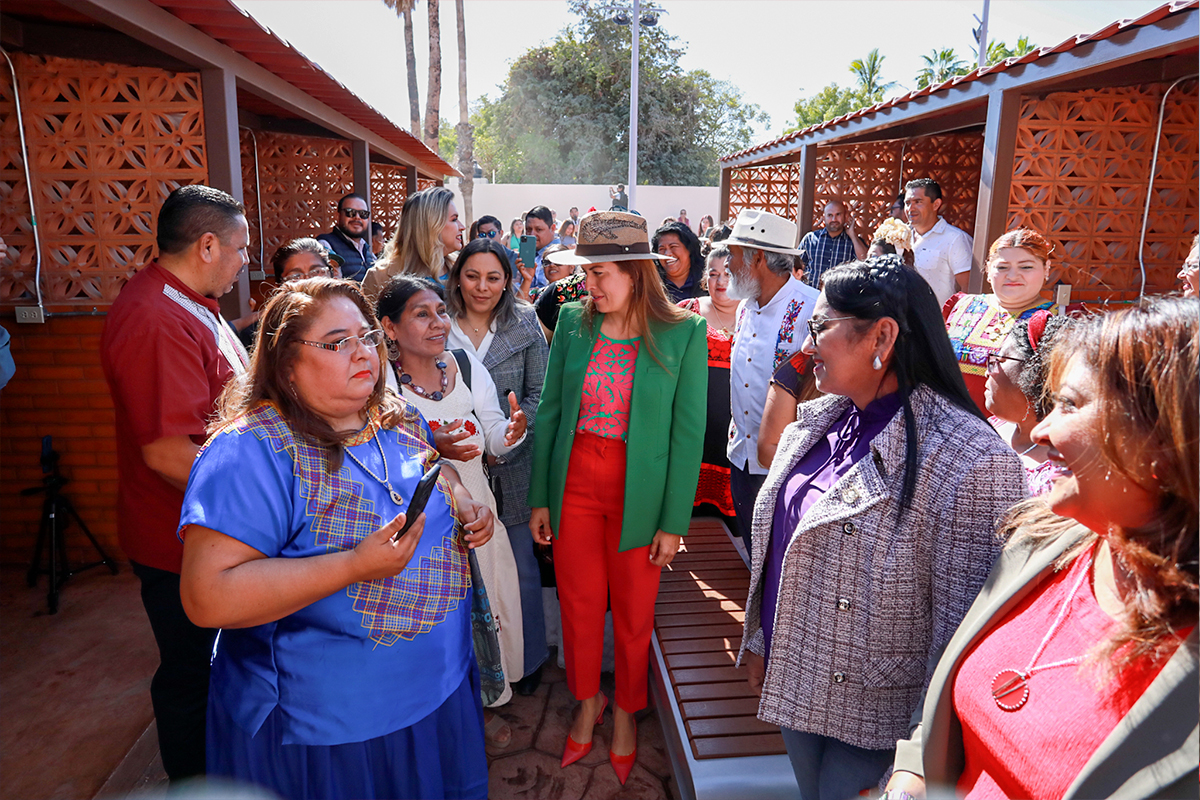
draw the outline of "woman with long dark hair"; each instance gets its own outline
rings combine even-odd
[[[658,262],[658,268],[668,299],[673,303],[704,295],[704,278],[705,262],[699,239],[689,226],[681,222],[668,219],[663,226],[657,229],[652,237],[651,246],[653,251],[664,258]]]
[[[929,662],[930,679],[918,727],[899,746],[887,797],[923,796],[926,784],[969,798],[1142,798],[1195,797],[1197,790],[1197,692],[1198,528],[1200,524],[1200,390],[1199,304],[1195,299],[1158,298],[1136,307],[1084,320],[1063,333],[1052,354],[1048,382],[1054,407],[1032,432],[1057,469],[1050,492],[1015,506],[1002,529],[1009,541],[982,591],[951,641]]]
[[[608,699],[599,689],[606,605],[611,602],[615,641],[616,705],[609,759],[623,784],[636,760],[636,729],[633,714],[646,706],[650,638],[661,569],[672,560],[689,525],[701,459],[706,411],[706,321],[669,303],[658,278],[642,216],[612,211],[589,214],[580,219],[578,248],[550,258],[584,267],[589,295],[583,302],[563,305],[538,412],[539,434],[534,443],[534,465],[529,496],[531,529],[537,542],[552,545],[561,608],[568,687],[581,705],[564,747],[563,767],[585,756],[592,747],[593,726],[600,722]]]
[[[741,654],[752,688],[762,693],[758,718],[780,726],[804,800],[843,800],[879,782],[892,760],[896,740],[905,736],[925,680],[928,658],[948,641],[980,588],[999,547],[994,521],[1025,495],[1023,470],[1015,453],[988,426],[966,391],[931,288],[894,254],[842,265],[826,272],[802,350],[811,357],[817,388],[828,396],[800,405],[796,422],[786,428],[756,504],[753,523],[751,584]]]

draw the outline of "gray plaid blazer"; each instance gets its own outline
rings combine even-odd
[[[501,406],[507,416],[509,408],[506,393],[509,389],[517,394],[520,405],[527,418],[528,432],[527,439],[490,470],[500,479],[503,506],[501,520],[506,526],[526,523],[531,515],[527,500],[532,464],[532,445],[537,411],[548,362],[548,346],[533,306],[518,303],[516,322],[507,328],[496,332],[483,362],[495,384]]]
[[[764,721],[871,749],[889,749],[908,735],[911,717],[931,671],[930,657],[948,642],[982,586],[1002,545],[995,532],[998,520],[1010,506],[1027,495],[1021,460],[984,421],[962,410],[928,388],[920,387],[910,397],[917,430],[917,477],[912,505],[901,522],[897,522],[905,455],[904,419],[902,410],[870,444],[870,457],[861,458],[804,516],[788,543],[775,613],[774,631],[758,715]],[[831,395],[799,406],[797,422],[787,427],[754,508],[751,581],[742,646],[762,655],[761,608],[765,557],[780,487],[793,468],[845,409],[850,399]]]

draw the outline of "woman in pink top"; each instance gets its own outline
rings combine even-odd
[[[1080,322],[1064,335],[1051,360],[1049,382],[1054,410],[1032,430],[1033,440],[1047,447],[1057,472],[1050,494],[1014,506],[1006,526],[1012,536],[983,590],[933,669],[920,721],[911,738],[898,744],[894,773],[884,798],[923,796],[927,783],[969,798],[1195,797],[1198,769],[1197,576],[1200,468],[1199,301],[1166,298]]]

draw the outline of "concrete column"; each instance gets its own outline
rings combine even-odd
[[[1014,166],[1016,133],[1018,127],[1022,96],[1018,92],[993,90],[988,96],[987,117],[985,128],[973,247],[972,267],[969,282],[969,291],[976,294],[983,291],[987,251],[991,243],[1006,230],[1010,192]]]
[[[720,173],[719,192],[719,203],[717,221],[717,225],[729,219],[730,205],[732,168],[722,168]]]
[[[240,201],[244,198],[242,181],[235,73],[224,69],[201,69],[201,80],[208,172],[208,185],[225,191]],[[222,312],[229,320],[249,313],[250,286],[248,270],[243,270],[230,292],[219,298]]]
[[[813,144],[806,144],[801,147],[799,160],[798,189],[796,220],[798,234],[801,238],[812,229],[813,211],[815,200],[815,183],[817,167],[817,146]]]

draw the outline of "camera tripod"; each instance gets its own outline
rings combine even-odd
[[[104,565],[115,575],[119,566],[104,551],[70,501],[60,490],[70,481],[61,475],[58,468],[59,454],[51,448],[51,436],[45,436],[43,440],[41,463],[44,476],[42,485],[21,490],[20,496],[44,495],[42,516],[32,562],[27,575],[28,586],[35,587],[39,576],[44,574],[50,576],[47,599],[49,614],[57,613],[61,588],[73,576],[93,567]],[[100,560],[71,569],[68,563],[65,542],[65,531],[73,518],[101,557]],[[48,549],[46,567],[41,567],[43,549]]]

